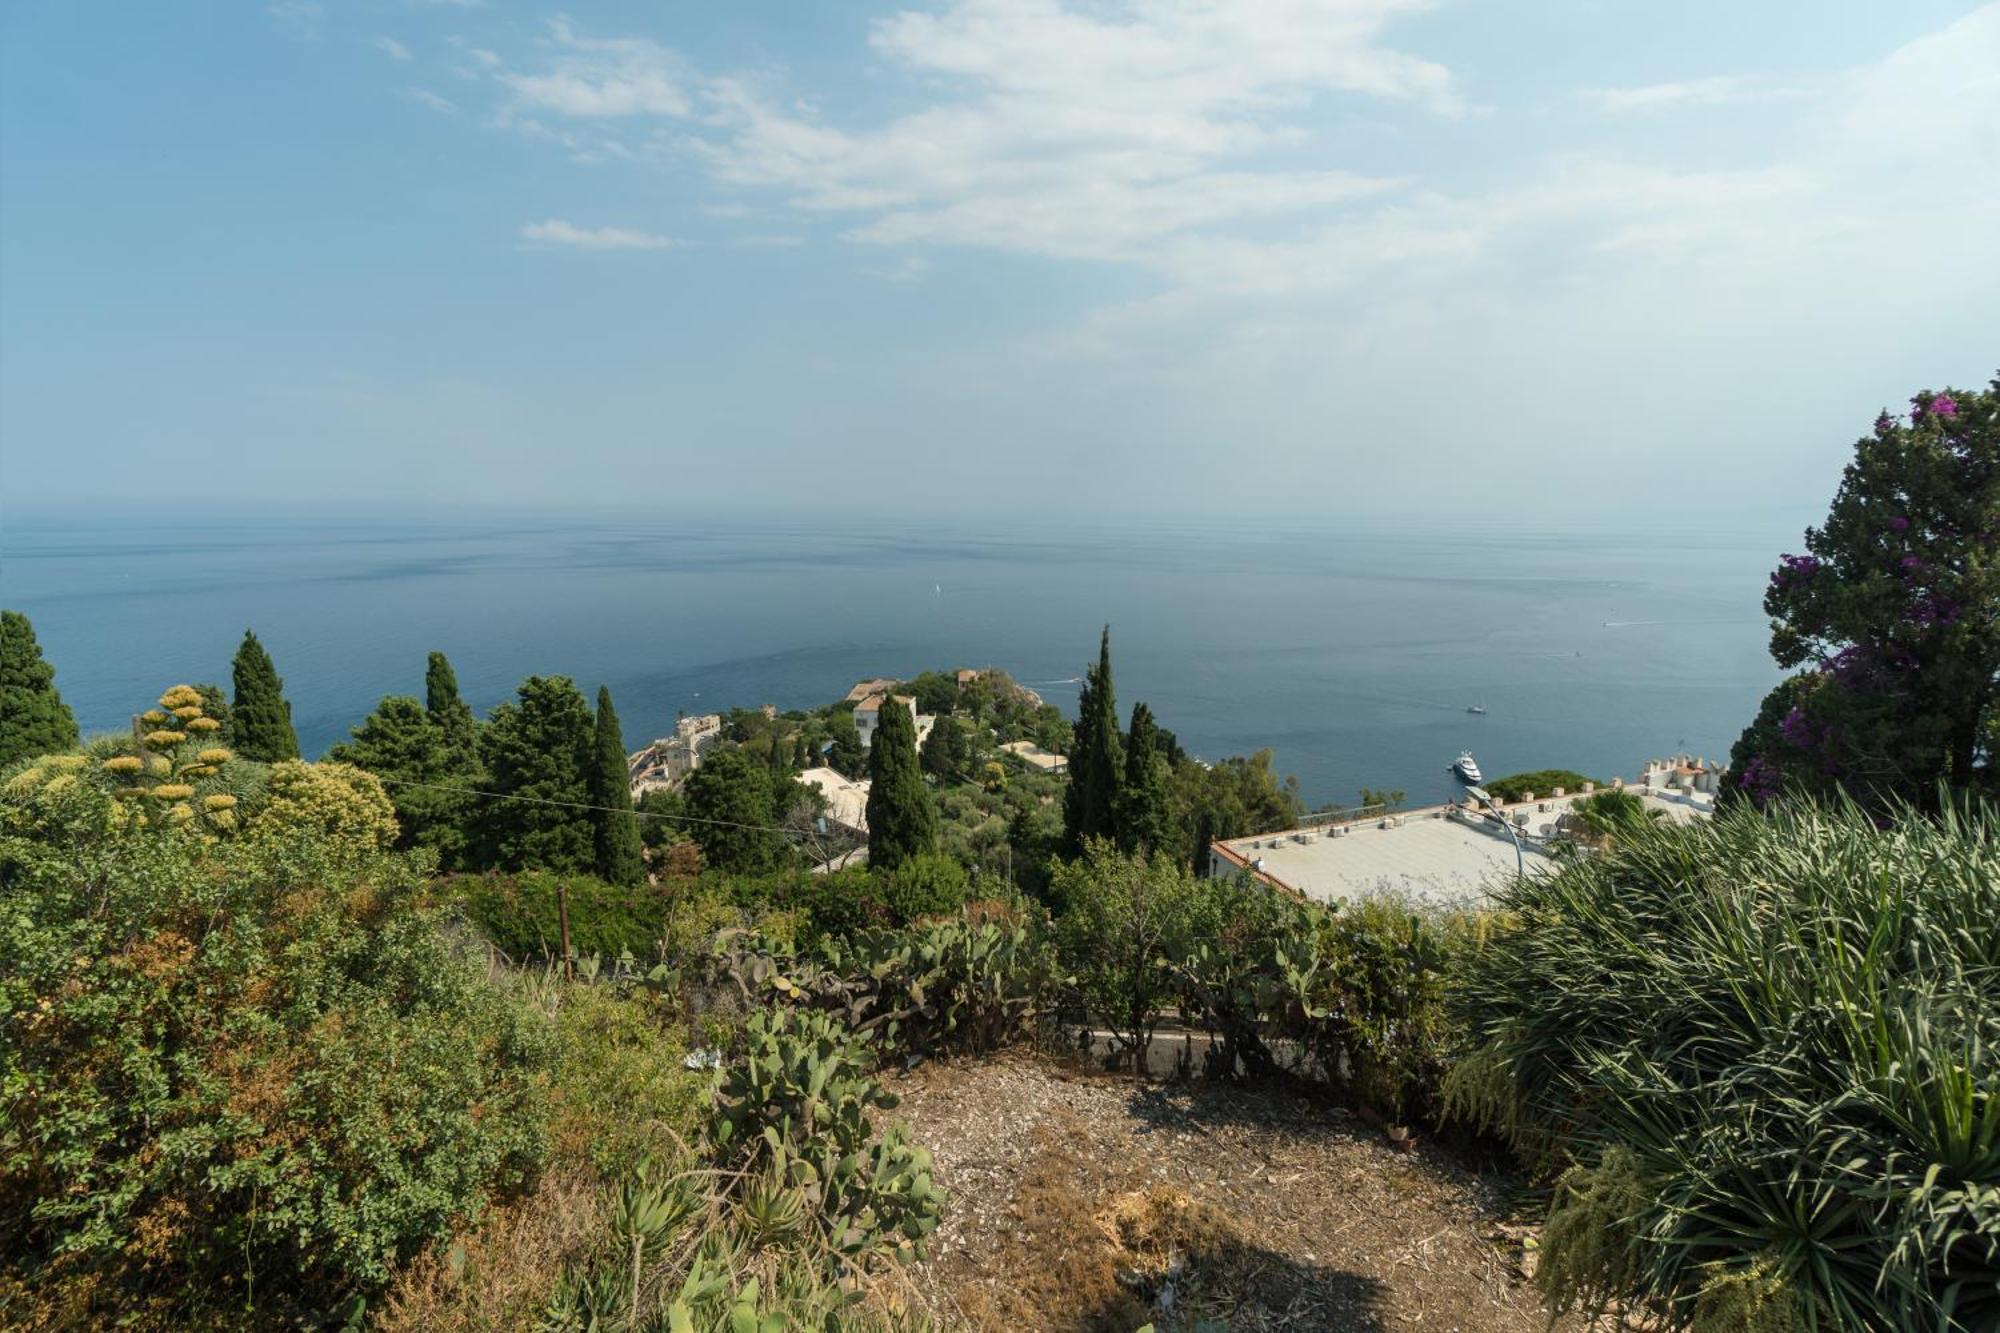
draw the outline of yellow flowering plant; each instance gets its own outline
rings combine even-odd
[[[139,715],[134,725],[139,754],[114,755],[102,761],[102,770],[117,782],[114,794],[119,815],[143,825],[157,822],[169,827],[199,826],[201,831],[212,836],[235,830],[237,823],[236,798],[226,794],[204,795],[196,808],[197,781],[212,778],[234,757],[229,749],[205,743],[205,739],[220,728],[220,722],[208,716],[201,693],[183,683],[165,691],[154,708]]]

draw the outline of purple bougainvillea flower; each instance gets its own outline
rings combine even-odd
[[[1912,574],[1925,572],[1928,568],[1927,563],[1919,557],[1912,555],[1901,558],[1900,566],[1905,572]]]
[[[1911,526],[1908,517],[1897,515],[1890,518],[1889,525],[1895,531],[1906,531]]]
[[[1929,410],[1932,415],[1942,418],[1955,418],[1958,413],[1958,408],[1955,398],[1948,394],[1940,394],[1931,401]]]
[[[1874,424],[1875,429],[1878,434],[1886,433],[1895,427],[1897,419],[1885,411],[1879,413]]]
[[[1959,603],[1927,594],[1914,607],[1912,618],[1920,627],[1947,626],[1957,622],[1961,609]]]
[[[1818,728],[1799,706],[1794,705],[1779,724],[1779,732],[1788,743],[1802,750],[1811,750],[1816,748],[1819,738]]]

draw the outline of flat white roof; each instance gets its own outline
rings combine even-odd
[[[870,785],[868,781],[849,779],[832,768],[820,767],[805,770],[799,774],[799,782],[819,787],[829,803],[825,815],[835,822],[861,833],[866,833],[866,808]]]
[[[1433,906],[1468,905],[1485,897],[1488,885],[1513,873],[1517,859],[1511,838],[1489,820],[1447,817],[1443,805],[1392,815],[1389,828],[1378,818],[1349,824],[1337,835],[1330,826],[1259,835],[1216,844],[1246,863],[1261,861],[1260,872],[1318,902],[1389,894]],[[1553,863],[1537,842],[1581,793],[1504,806],[1510,817],[1525,810],[1528,823],[1520,829],[1528,872]],[[1664,811],[1670,819],[1692,819],[1711,810],[1707,799],[1664,795],[1629,786],[1624,789],[1640,798],[1647,809]]]

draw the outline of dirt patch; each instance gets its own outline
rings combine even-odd
[[[1518,1266],[1521,1228],[1508,1223],[1502,1195],[1509,1181],[1480,1177],[1439,1147],[1397,1152],[1380,1132],[1331,1105],[1292,1089],[1138,1084],[1032,1055],[928,1066],[888,1080],[918,1141],[931,1149],[951,1203],[926,1260],[909,1274],[922,1301],[946,1325],[982,1329],[1130,1330],[1150,1321],[1163,1329],[1422,1329],[1471,1333],[1544,1333],[1548,1318]]]

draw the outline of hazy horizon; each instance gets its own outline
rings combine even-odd
[[[465,0],[281,1],[251,8],[11,4],[0,17],[0,462],[7,517],[79,506],[641,509],[704,515],[1461,517],[1498,524],[1727,522],[1733,515],[1822,512],[1855,437],[1922,387],[1985,385],[2000,364],[2000,3],[1687,5],[1666,16],[1594,3],[1105,3],[987,0],[809,9]]]

